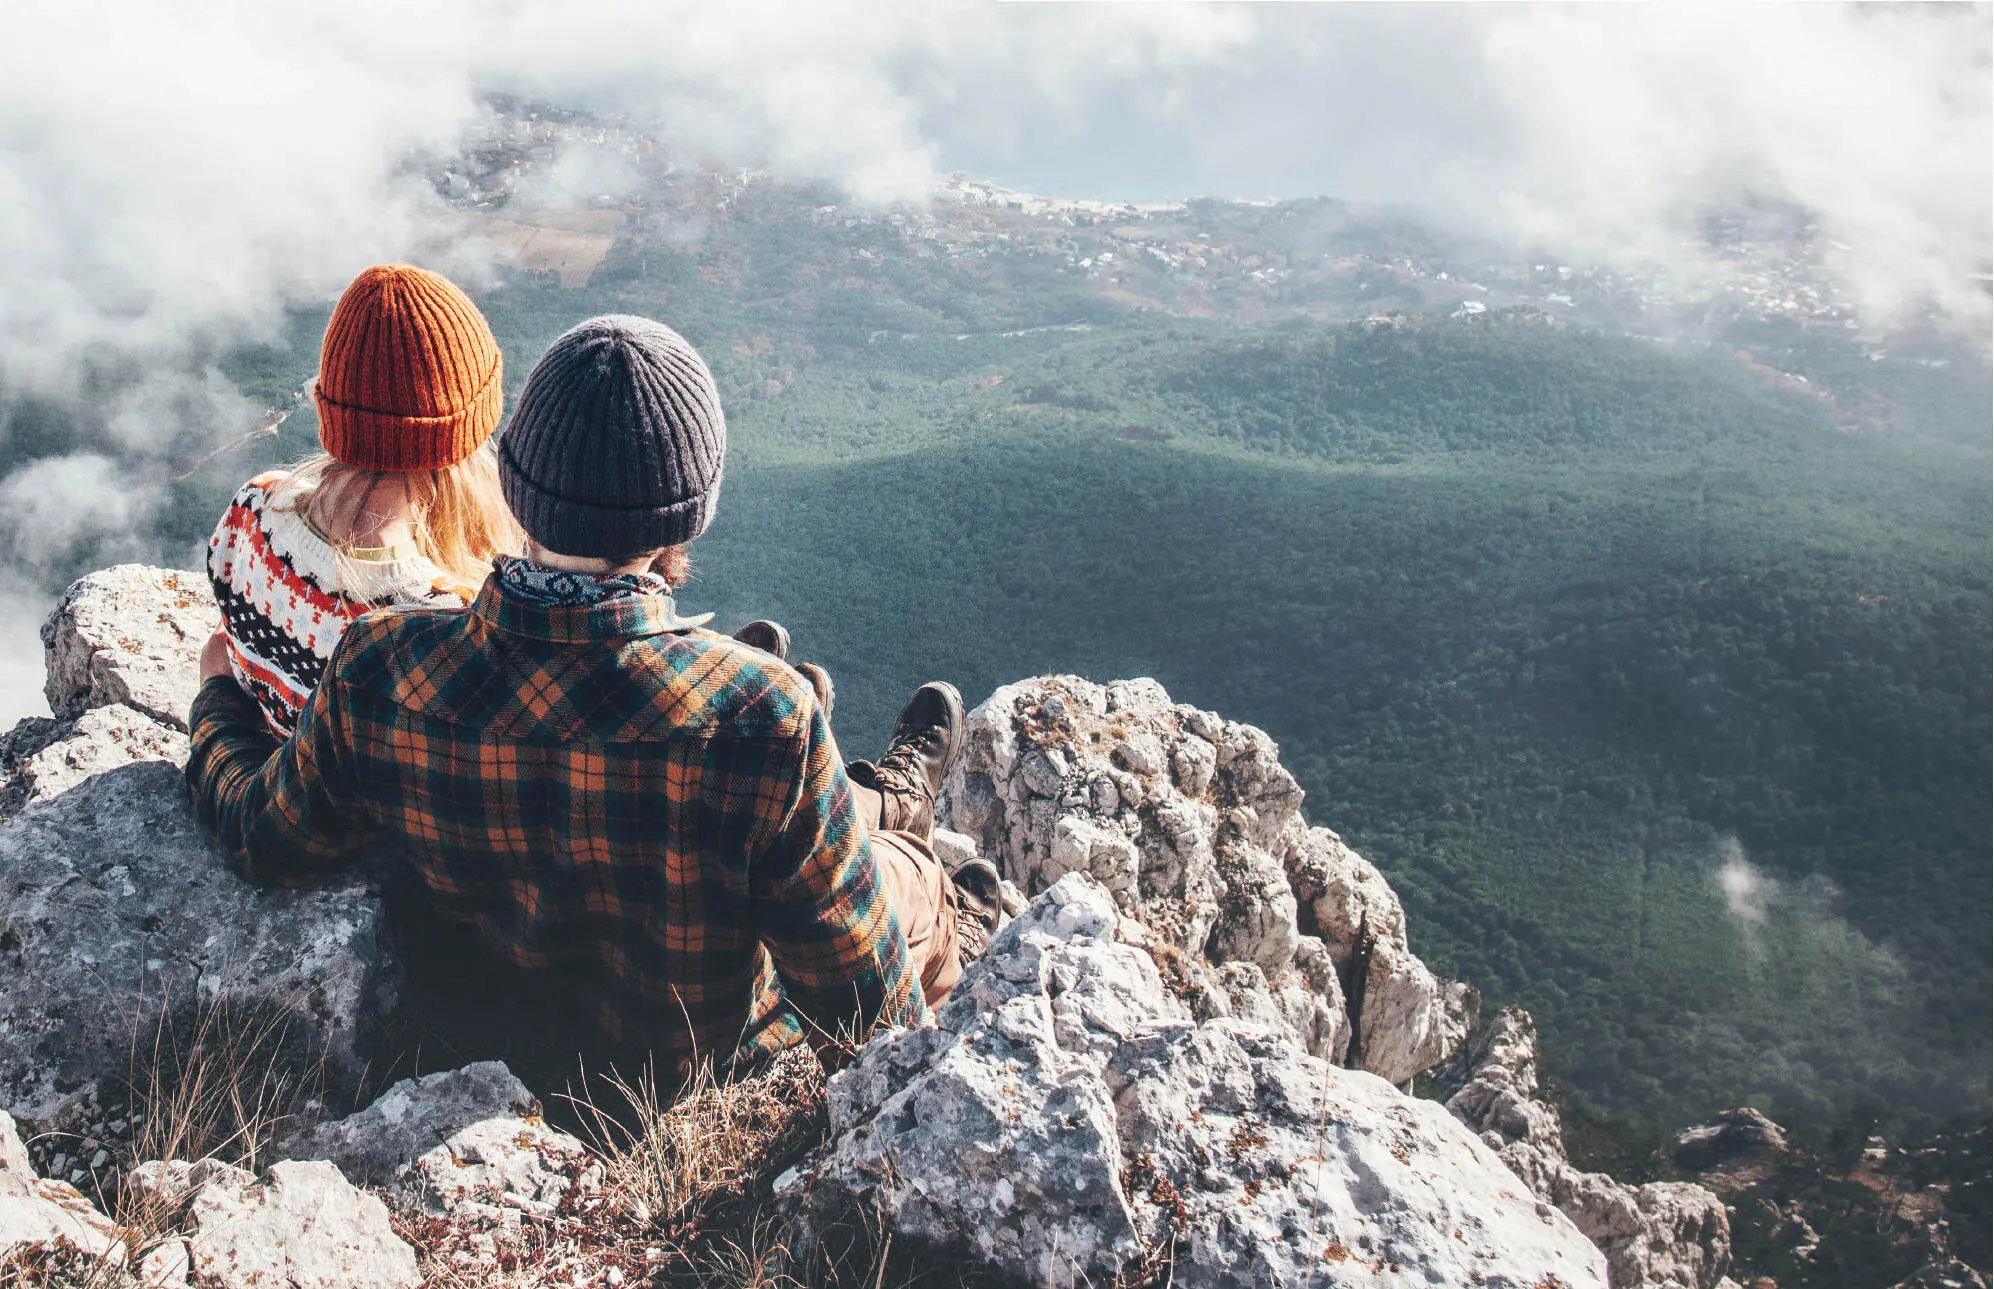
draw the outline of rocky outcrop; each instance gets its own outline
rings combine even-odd
[[[103,1082],[129,1073],[135,1041],[160,1023],[203,1008],[295,1017],[310,1045],[324,1049],[334,1074],[359,1070],[369,1034],[394,997],[398,977],[379,898],[365,876],[347,877],[307,892],[260,892],[232,875],[195,820],[180,776],[186,753],[184,719],[212,611],[196,578],[126,565],[72,585],[43,629],[49,652],[48,700],[60,719],[26,723],[10,741],[6,789],[26,806],[0,827],[0,1008],[0,1104],[39,1131],[65,1126]]]
[[[27,805],[51,799],[93,777],[128,764],[156,761],[183,766],[189,755],[188,735],[120,703],[91,709],[66,720],[32,719],[0,739],[0,820],[11,816]]]
[[[1472,1024],[1472,992],[1436,977],[1411,951],[1403,909],[1378,869],[1300,813],[1301,793],[1265,733],[1171,701],[1157,684],[1048,677],[1002,688],[970,716],[968,747],[942,798],[943,848],[956,859],[980,849],[1036,901],[968,973],[934,1029],[881,1036],[830,1087],[833,1140],[780,1188],[808,1230],[877,1209],[895,1234],[948,1246],[1031,1280],[1163,1266],[1182,1284],[1305,1284],[1346,1266],[1383,1283],[1566,1284],[1713,1286],[1729,1255],[1722,1205],[1695,1185],[1624,1186],[1568,1164],[1554,1112],[1538,1098],[1529,1020],[1505,1013],[1456,1067],[1449,1113],[1401,1088],[1460,1047]],[[38,1131],[69,1126],[102,1084],[128,1071],[133,1037],[184,1007],[225,1007],[297,1017],[336,1069],[358,1069],[398,979],[379,896],[361,876],[302,893],[259,893],[233,877],[195,823],[180,781],[197,656],[214,613],[197,578],[126,566],[73,585],[45,628],[53,718],[23,722],[0,743],[0,1104]],[[411,1282],[409,1250],[389,1232],[380,1199],[480,1231],[549,1219],[602,1169],[577,1140],[546,1127],[520,1083],[495,1063],[399,1083],[366,1109],[291,1137],[261,1179],[217,1163],[141,1165],[131,1183],[171,1199],[184,1235],[134,1256],[74,1187],[35,1177],[12,1132],[0,1130],[0,1251],[64,1243],[165,1283],[290,1284]]]
[[[1509,1007],[1496,1016],[1460,1057],[1446,1081],[1454,1089],[1446,1108],[1467,1125],[1538,1195],[1559,1207],[1607,1256],[1615,1289],[1661,1285],[1674,1289],[1711,1289],[1723,1282],[1730,1265],[1730,1226],[1723,1203],[1709,1189],[1688,1183],[1662,1182],[1634,1187],[1569,1164],[1556,1111],[1539,1099],[1535,1027],[1527,1012]]]
[[[121,565],[85,576],[67,589],[40,631],[48,665],[44,693],[56,718],[75,717],[90,709],[121,704],[182,732],[199,683],[198,667],[188,665],[220,624],[219,613],[205,580],[197,574],[138,565]]]
[[[1382,1079],[1309,1054],[1279,1019],[1197,1018],[1159,971],[1152,931],[1123,916],[1109,887],[1078,871],[1055,882],[969,968],[932,1029],[899,1031],[876,1040],[828,1084],[833,1143],[777,1186],[814,1233],[857,1213],[879,1213],[895,1237],[934,1242],[1035,1284],[1165,1265],[1180,1286],[1305,1285],[1361,1272],[1367,1284],[1603,1287],[1606,1262],[1559,1211],[1535,1199],[1487,1148],[1437,1104],[1409,1097]]]
[[[119,1272],[145,1289],[167,1289],[185,1284],[185,1264],[175,1261],[173,1249],[133,1250],[125,1234],[66,1181],[36,1177],[30,1165],[27,1151],[10,1117],[0,1112],[0,1283],[16,1283],[17,1268],[34,1258],[70,1259],[88,1272],[77,1283],[102,1284],[102,1271]],[[29,1271],[24,1283],[42,1283]]]
[[[367,1108],[280,1144],[278,1153],[292,1159],[327,1159],[354,1181],[385,1189],[402,1205],[464,1220],[551,1216],[572,1190],[593,1190],[601,1181],[601,1165],[580,1141],[543,1123],[538,1102],[502,1062],[491,1061],[397,1083]]]
[[[1277,1022],[1312,1054],[1403,1084],[1451,1054],[1473,1023],[1473,991],[1435,977],[1410,950],[1402,908],[1380,874],[1329,830],[1309,827],[1299,813],[1303,794],[1264,731],[1173,702],[1152,679],[1100,684],[1065,676],[1037,678],[1001,688],[968,716],[964,754],[946,783],[939,813],[1031,896],[1072,872],[1085,872],[1108,888],[1122,912],[1142,922],[1172,954],[1198,1017],[1237,1015]]]

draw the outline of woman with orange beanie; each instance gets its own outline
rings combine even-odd
[[[401,264],[368,268],[345,290],[328,323],[315,390],[323,451],[292,467],[256,476],[236,494],[210,540],[208,570],[222,613],[231,670],[279,736],[288,736],[348,624],[370,610],[394,603],[464,605],[475,595],[497,553],[517,553],[523,538],[502,497],[492,437],[502,414],[501,352],[482,314],[462,290],[438,274]]]

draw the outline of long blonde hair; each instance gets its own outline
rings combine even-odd
[[[293,510],[322,535],[329,533],[336,506],[357,496],[361,505],[382,485],[397,484],[404,490],[417,547],[425,557],[452,578],[473,589],[483,583],[494,555],[520,553],[525,538],[502,496],[495,442],[488,439],[475,453],[451,465],[434,469],[389,472],[368,470],[346,464],[321,451],[296,464],[268,502],[276,510]]]

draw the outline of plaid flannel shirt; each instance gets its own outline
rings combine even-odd
[[[495,572],[469,609],[396,608],[366,614],[347,631],[290,740],[275,744],[253,700],[226,676],[205,683],[192,709],[189,780],[200,814],[243,877],[262,885],[306,885],[377,839],[399,841],[439,914],[474,927],[484,943],[526,971],[572,982],[610,1041],[654,1050],[663,1068],[781,1050],[811,1030],[866,1033],[876,1023],[921,1024],[927,1011],[901,930],[885,897],[836,743],[808,682],[765,654],[677,618],[669,594],[624,594],[587,607],[549,606],[509,592]]]

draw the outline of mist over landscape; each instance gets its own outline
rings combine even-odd
[[[0,722],[43,713],[40,620],[70,578],[117,561],[191,567],[232,488],[316,442],[308,389],[332,298],[366,264],[408,258],[464,282],[504,345],[509,407],[536,355],[568,325],[600,311],[656,316],[697,343],[722,387],[731,437],[726,497],[681,601],[727,628],[774,616],[837,677],[840,744],[871,756],[913,685],[946,674],[970,701],[1033,673],[1158,677],[1175,698],[1266,727],[1308,794],[1308,812],[1380,865],[1404,900],[1416,950],[1496,1003],[1528,1004],[1570,1113],[1634,1144],[1731,1105],[1754,1104],[1803,1132],[1918,1133],[1987,1108],[1990,1047],[1989,403],[1990,9],[1978,6],[597,5],[557,10],[478,3],[146,6],[28,2],[0,16],[0,693]]]

